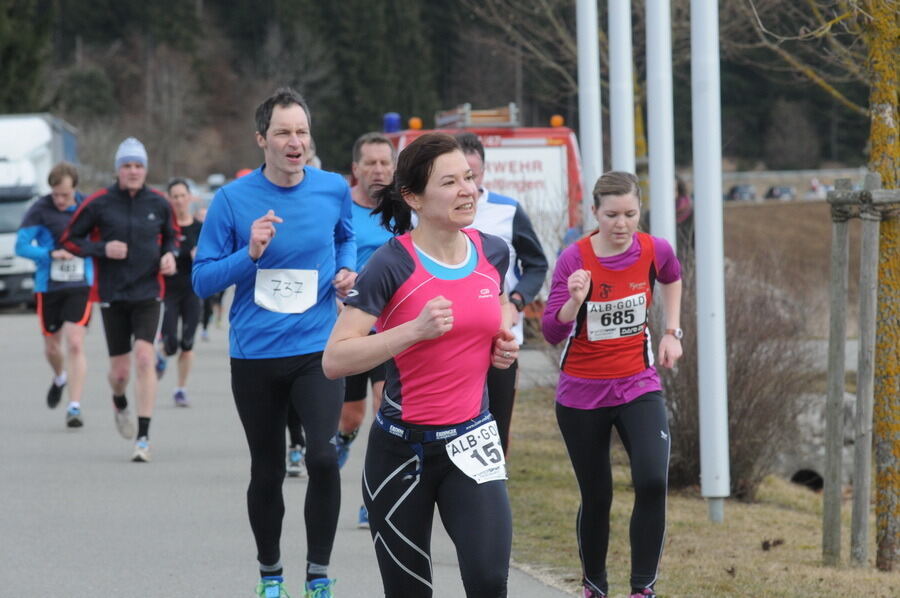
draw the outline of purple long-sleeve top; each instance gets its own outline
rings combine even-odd
[[[573,376],[561,371],[556,392],[556,400],[563,406],[580,409],[591,409],[621,405],[650,392],[663,390],[655,367],[651,366],[645,370],[629,377],[606,379],[590,379]],[[578,247],[574,244],[564,250],[558,260],[554,271],[549,295],[542,319],[542,329],[545,339],[552,344],[557,344],[572,334],[575,322],[561,323],[556,316],[569,297],[567,281],[572,272],[585,267]],[[671,246],[665,239],[653,237],[657,268],[657,280],[665,285],[681,279],[681,266]],[[636,235],[629,249],[618,255],[605,258],[597,258],[603,267],[614,270],[624,270],[639,260],[641,249]]]

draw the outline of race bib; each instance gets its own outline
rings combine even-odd
[[[71,259],[60,259],[56,258],[52,259],[50,271],[50,280],[58,282],[67,282],[84,281],[85,277],[84,258],[75,257]]]
[[[589,341],[599,341],[620,338],[639,334],[643,331],[647,313],[646,305],[647,297],[643,292],[634,295],[610,301],[587,301],[587,337]]]
[[[489,421],[449,442],[445,446],[448,455],[456,467],[479,484],[495,480],[503,480],[507,479],[504,454],[502,449],[496,421]]]
[[[317,303],[318,277],[318,270],[282,269],[257,269],[254,299],[256,304],[270,311],[281,313],[303,313]]]

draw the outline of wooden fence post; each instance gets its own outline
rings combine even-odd
[[[828,381],[825,413],[826,417],[826,453],[824,483],[823,528],[823,563],[834,567],[840,563],[841,542],[842,458],[844,427],[843,401],[845,385],[845,348],[849,253],[848,248],[848,221],[853,215],[852,206],[838,201],[841,196],[834,193],[829,195],[833,225],[833,232],[831,252],[830,324],[828,362]],[[852,188],[849,179],[838,179],[835,191],[850,192]]]

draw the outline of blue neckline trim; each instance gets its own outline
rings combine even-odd
[[[478,261],[478,254],[475,246],[471,239],[468,239],[470,251],[468,261],[463,265],[459,267],[449,267],[436,261],[416,247],[415,250],[420,261],[427,272],[438,279],[445,280],[458,280],[464,278],[472,273],[476,268]]]

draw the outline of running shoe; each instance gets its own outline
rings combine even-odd
[[[317,578],[306,583],[305,588],[304,598],[331,598],[335,597],[332,590],[337,580],[325,578]]]
[[[369,521],[368,512],[365,506],[361,506],[359,510],[357,527],[361,529],[368,529],[370,526]]]
[[[338,464],[341,469],[346,463],[349,456],[350,447],[358,434],[358,429],[351,434],[352,435],[347,436],[339,432],[335,435],[334,440],[336,447]]]
[[[70,405],[67,410],[66,415],[66,425],[70,428],[79,428],[83,426],[83,422],[81,410],[79,406]]]
[[[156,356],[156,361],[155,368],[158,379],[162,378],[165,372],[167,364],[167,360],[165,356],[159,351],[157,351]]]
[[[298,444],[289,448],[287,463],[287,475],[290,477],[305,477],[306,471],[305,465],[303,457],[304,457],[302,449]]]
[[[189,407],[189,403],[185,390],[179,389],[173,392],[173,398],[174,402],[177,407]]]
[[[630,594],[629,598],[656,598],[656,594],[651,588],[645,588],[639,592]]]
[[[122,437],[130,440],[135,437],[136,433],[134,422],[132,420],[130,411],[127,407],[121,410],[114,408],[114,413],[115,423],[119,433]]]
[[[606,594],[603,593],[591,587],[584,586],[583,593],[583,598],[606,598]]]
[[[150,462],[151,460],[149,441],[146,436],[141,436],[135,444],[134,451],[132,457],[132,462]]]
[[[257,586],[256,591],[258,598],[291,598],[283,586],[283,577],[278,576],[276,577],[263,577]]]
[[[203,329],[201,333],[201,340],[207,343],[210,339],[208,331],[209,330]]]
[[[54,381],[48,391],[46,399],[47,401],[47,406],[51,409],[56,408],[60,402],[62,395],[63,390],[65,383],[58,386]]]

